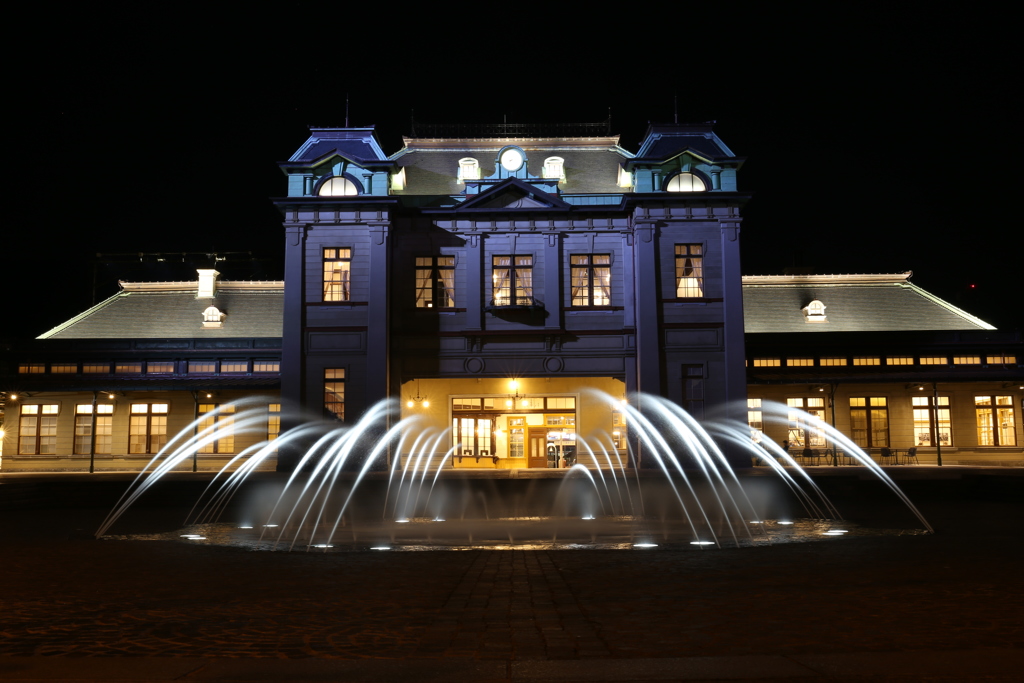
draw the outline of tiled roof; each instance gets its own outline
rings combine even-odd
[[[406,190],[395,193],[413,195],[460,194],[466,187],[457,181],[459,159],[470,157],[478,160],[482,178],[494,175],[497,152],[509,142],[495,140],[493,144],[485,144],[465,149],[409,149],[393,157],[398,165],[406,170]],[[618,185],[619,166],[629,158],[624,151],[614,147],[600,146],[584,148],[533,147],[527,144],[521,144],[528,157],[528,169],[532,175],[542,176],[544,159],[554,156],[563,157],[566,180],[558,186],[565,194],[607,193],[624,192]]]
[[[745,332],[750,333],[782,333],[789,332],[812,333],[876,331],[994,329],[992,326],[908,282],[909,273],[891,275],[869,276],[745,276],[743,280]],[[802,309],[815,298],[824,303],[827,323],[807,323]]]
[[[666,159],[685,149],[689,148],[701,156],[711,160],[732,157],[731,153],[718,144],[717,140],[708,138],[703,135],[687,135],[681,136],[663,137],[653,144],[645,156],[647,158]]]
[[[250,338],[282,336],[283,288],[269,290],[267,282],[252,290],[236,289],[229,283],[212,298],[197,299],[195,283],[180,283],[182,288],[170,290],[123,291],[39,337],[45,339],[160,338]],[[203,310],[212,305],[225,314],[221,328],[203,328]]]

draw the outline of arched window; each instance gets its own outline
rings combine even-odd
[[[706,186],[703,180],[698,176],[692,173],[684,172],[671,177],[668,182],[665,189],[669,192],[701,192],[706,190]]]
[[[561,181],[565,181],[564,164],[564,159],[560,157],[549,157],[544,162],[543,173],[544,171],[544,177],[550,179],[558,179]]]
[[[319,187],[318,196],[349,196],[358,194],[358,188],[352,181],[344,177],[336,176],[328,179]]]
[[[819,323],[828,322],[825,312],[826,306],[820,300],[814,299],[802,309],[805,317],[805,321],[809,323]]]
[[[480,179],[480,171],[478,161],[474,158],[464,158],[459,160],[458,182],[464,182],[467,180],[476,180]]]

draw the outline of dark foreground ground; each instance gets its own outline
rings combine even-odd
[[[53,681],[605,681],[658,680],[1016,681],[1024,679],[1024,471],[914,468],[902,470],[900,483],[938,532],[934,535],[852,538],[736,550],[371,552],[327,554],[254,552],[173,542],[95,541],[90,537],[128,481],[115,475],[0,477],[0,680]],[[918,525],[893,496],[874,484],[831,470],[819,481],[846,517],[870,526],[911,529]],[[115,534],[176,529],[202,483],[185,477],[131,511],[114,530]]]

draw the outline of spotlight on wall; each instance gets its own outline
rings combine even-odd
[[[18,396],[16,393],[12,393],[8,395],[8,398],[11,400],[17,400]]]

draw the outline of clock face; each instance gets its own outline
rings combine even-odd
[[[522,165],[524,160],[522,155],[517,149],[507,149],[501,154],[500,161],[501,164],[507,171],[512,172],[518,170]]]

